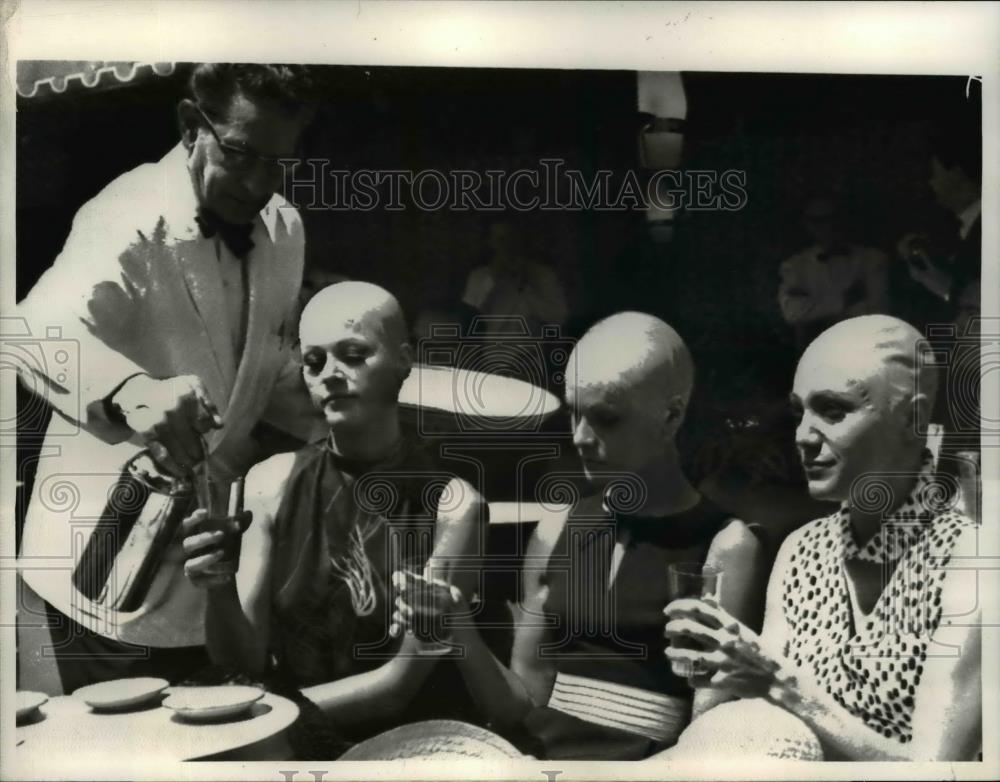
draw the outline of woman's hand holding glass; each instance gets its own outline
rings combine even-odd
[[[446,618],[467,611],[465,598],[459,588],[440,579],[434,578],[425,570],[417,573],[415,569],[404,568],[393,573],[392,582],[396,592],[395,609],[390,627],[390,635],[397,637],[404,632],[414,635],[421,643],[423,649],[432,649],[448,650],[451,631]]]
[[[205,508],[200,508],[182,521],[183,549],[186,556],[185,573],[194,585],[202,587],[218,586],[232,581],[238,569],[242,535],[252,521],[252,513],[243,510],[243,479],[239,478],[229,486],[229,502],[227,511],[216,508],[213,499],[219,492],[212,487],[209,477],[206,472],[202,494]]]
[[[780,657],[765,649],[759,636],[725,611],[714,598],[688,598],[672,601],[664,611],[668,619],[664,635],[672,642],[664,653],[675,667],[689,667],[698,672],[688,680],[696,688],[709,687],[724,690],[740,698],[767,697],[779,680]],[[675,638],[686,642],[675,646]]]

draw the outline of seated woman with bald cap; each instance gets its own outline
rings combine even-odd
[[[820,335],[806,350],[796,370],[791,401],[800,418],[795,439],[813,498],[840,501],[840,509],[793,532],[781,547],[770,578],[763,628],[759,636],[723,606],[707,600],[679,600],[668,606],[667,637],[687,642],[665,650],[671,660],[697,661],[707,672],[693,682],[700,692],[714,692],[745,699],[725,705],[693,723],[667,757],[697,758],[706,752],[781,754],[782,739],[796,737],[791,756],[837,760],[973,760],[981,749],[981,638],[977,571],[948,564],[977,554],[977,526],[957,511],[956,482],[938,473],[921,431],[934,402],[935,377],[918,355],[920,334],[896,318],[874,315],[845,320]]]
[[[291,735],[295,757],[333,759],[356,741],[406,721],[434,716],[464,717],[461,678],[452,663],[422,653],[414,637],[390,634],[394,595],[390,577],[403,563],[425,566],[461,587],[463,574],[449,572],[454,561],[479,553],[486,511],[476,490],[437,465],[429,453],[401,433],[397,395],[413,364],[400,304],[382,288],[362,282],[343,282],[324,288],[311,299],[300,318],[300,337],[305,385],[330,426],[328,436],[295,452],[279,454],[251,468],[246,478],[246,523],[236,571],[219,566],[228,540],[240,530],[206,531],[204,509],[184,521],[186,572],[190,580],[208,591],[205,625],[208,653],[221,670],[233,670],[297,700],[303,715]]]
[[[566,373],[566,401],[572,413],[573,441],[594,494],[582,499],[553,526],[541,521],[524,559],[522,596],[509,668],[495,658],[472,629],[456,628],[455,637],[467,650],[459,665],[471,694],[493,727],[526,752],[542,759],[640,759],[672,745],[693,714],[699,714],[726,698],[714,692],[695,693],[687,680],[675,674],[662,652],[663,611],[670,599],[669,563],[711,564],[723,570],[720,600],[729,612],[752,625],[759,617],[766,577],[762,563],[762,545],[744,523],[733,519],[698,493],[683,473],[675,441],[692,389],[695,374],[688,350],[675,331],[660,320],[641,313],[621,313],[596,324],[574,347]],[[435,611],[467,613],[464,596],[441,590]],[[403,600],[398,618],[405,623],[421,610]]]

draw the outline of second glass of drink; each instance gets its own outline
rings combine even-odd
[[[700,598],[711,597],[718,600],[723,572],[721,568],[695,563],[669,563],[667,570],[670,600],[686,598]],[[687,678],[707,673],[707,669],[693,661],[678,661],[672,663],[672,669],[676,675]],[[701,646],[690,638],[675,636],[671,640],[672,648],[700,650]]]

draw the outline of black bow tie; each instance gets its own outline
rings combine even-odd
[[[207,209],[199,209],[195,219],[204,237],[210,238],[218,234],[223,242],[235,256],[244,260],[255,244],[250,238],[253,228],[253,224],[237,225],[225,222],[213,212]]]

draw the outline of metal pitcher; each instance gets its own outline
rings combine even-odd
[[[74,584],[81,594],[114,610],[133,611],[141,607],[167,549],[174,538],[181,521],[193,510],[196,503],[195,487],[191,478],[178,478],[161,470],[146,449],[127,461],[118,480],[110,492],[107,504],[87,543],[73,576]]]

